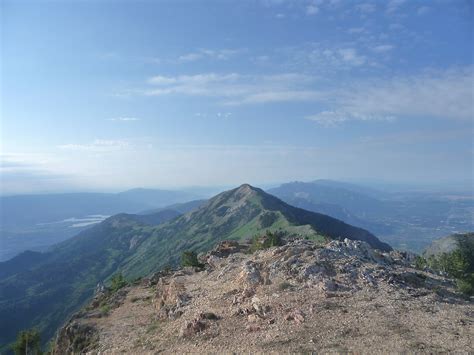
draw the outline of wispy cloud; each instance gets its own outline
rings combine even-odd
[[[402,5],[407,1],[405,0],[390,0],[387,5],[386,10],[387,13],[390,14],[395,12],[399,10]]]
[[[116,117],[114,118],[110,118],[106,120],[110,121],[125,122],[127,122],[139,121],[141,119],[134,117]]]
[[[369,3],[360,3],[362,4],[358,4],[355,6],[356,10],[357,10],[363,14],[367,14],[372,13],[376,11],[376,7],[375,4]]]
[[[396,117],[392,116],[385,116],[374,114],[370,114],[352,111],[338,110],[333,111],[323,111],[319,113],[312,115],[306,117],[306,119],[312,120],[326,127],[337,126],[347,121],[394,121]]]
[[[215,117],[223,119],[227,119],[231,117],[233,113],[229,112],[218,112],[214,114],[211,114],[198,112],[194,114],[195,116],[200,118]]]
[[[358,44],[353,41],[337,43],[317,42],[307,43],[303,45],[283,48],[276,50],[274,55],[284,66],[294,70],[303,70],[315,73],[320,73],[320,75],[328,78],[337,73],[359,70],[366,71],[373,68],[373,64],[376,63],[377,58],[370,49],[373,44],[373,38],[368,43]],[[365,30],[362,28],[356,28],[351,34],[360,33]]]
[[[72,143],[60,145],[59,144],[58,148],[63,150],[78,151],[103,152],[108,152],[127,149],[131,147],[130,143],[125,140],[111,140],[97,139],[92,142],[85,144],[80,144]]]
[[[235,73],[226,74],[206,73],[205,74],[187,75],[173,77],[157,76],[151,78],[147,81],[156,87],[145,92],[146,95],[153,96],[159,96],[175,94],[216,97],[221,98],[223,104],[241,104],[290,101],[307,101],[317,98],[319,93],[308,89],[308,85],[315,80],[313,77],[305,75],[292,73],[287,73],[275,75],[243,75]]]
[[[194,52],[184,54],[178,57],[178,61],[183,62],[191,62],[203,59],[223,60],[227,60],[243,51],[239,49],[200,49]]]
[[[381,45],[375,46],[372,48],[372,50],[377,53],[385,53],[391,51],[395,48],[393,45],[387,44],[383,44],[385,45]]]
[[[317,77],[294,73],[275,75],[244,75],[235,73],[225,74],[211,73],[172,77],[156,76],[149,79],[149,83],[156,87],[144,91],[145,95],[154,96],[173,95],[205,96],[217,99],[220,104],[234,105],[285,102],[310,102],[328,107],[323,111],[309,117],[319,123],[330,122],[337,123],[354,120],[368,121],[379,120],[392,120],[396,118],[428,118],[468,120],[473,118],[472,84],[474,80],[473,67],[446,70],[436,70],[426,71],[417,75],[387,77],[376,79],[368,79],[346,83],[342,82],[328,86],[318,82]],[[362,65],[365,59],[360,57],[354,51],[346,51],[344,59]]]
[[[347,33],[352,34],[360,34],[366,32],[366,29],[363,27],[352,27],[347,30]]]
[[[315,15],[319,13],[319,9],[316,5],[312,4],[311,4],[306,7],[306,14],[309,15]]]
[[[474,79],[474,70],[471,67],[444,71],[432,71],[413,76],[397,77],[386,80],[371,80],[347,87],[338,89],[334,94],[336,98],[331,105],[332,109],[306,117],[324,125],[334,125],[353,120],[363,121],[386,120],[392,120],[399,118],[414,119],[418,118],[425,119],[429,118],[463,120],[467,121],[473,119],[474,111],[472,83]]]
[[[366,63],[367,59],[365,56],[358,54],[357,50],[354,48],[346,48],[342,49],[339,49],[338,52],[342,60],[347,63],[354,66],[358,66],[362,65]]]

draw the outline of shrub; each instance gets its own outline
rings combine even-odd
[[[101,314],[106,315],[110,314],[111,306],[107,304],[100,306],[100,310]]]
[[[431,256],[425,261],[426,265],[435,270],[443,272],[449,276],[456,279],[458,290],[467,295],[474,295],[474,248],[470,245],[466,243],[465,245],[460,245],[460,248],[448,253],[444,253],[438,256]]]
[[[293,286],[288,282],[283,282],[278,285],[278,289],[283,291],[284,290],[291,289]]]
[[[282,232],[271,232],[267,231],[265,235],[261,236],[256,235],[252,239],[252,243],[250,249],[253,252],[260,250],[267,249],[271,247],[277,246],[281,246],[283,243],[283,238],[282,240],[284,233]]]
[[[415,268],[422,270],[427,266],[427,260],[421,256],[416,256],[414,264],[415,264]]]
[[[115,292],[124,287],[127,285],[127,282],[121,273],[116,273],[111,279],[111,284],[110,288],[112,292]]]
[[[470,296],[474,296],[474,273],[471,273],[470,275],[464,278],[460,279],[457,280],[457,286],[459,290],[460,291],[465,294]]]
[[[184,267],[197,267],[202,268],[204,265],[200,263],[197,257],[197,253],[193,251],[186,251],[182,253],[181,258],[181,265]]]
[[[37,355],[38,354],[42,354],[41,349],[41,343],[39,331],[36,329],[30,329],[28,330],[20,331],[17,336],[15,343],[14,342],[11,348],[16,355],[31,354]]]

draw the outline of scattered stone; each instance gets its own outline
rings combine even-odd
[[[248,320],[248,322],[254,322],[252,323],[258,322],[262,319],[261,318],[258,314],[252,313],[254,314],[249,314],[247,318]]]
[[[305,321],[305,317],[302,311],[297,309],[291,311],[285,316],[285,320],[290,321],[294,321],[295,323],[300,324],[304,322]]]
[[[201,313],[199,317],[201,319],[214,320],[218,320],[221,318],[215,314],[211,312],[203,312],[205,313]]]
[[[246,326],[246,330],[249,332],[253,332],[260,331],[261,329],[261,327],[257,325],[251,324],[250,324]]]
[[[200,320],[199,319],[195,319],[191,321],[184,324],[180,331],[180,337],[189,337],[201,332],[206,328],[206,324]]]

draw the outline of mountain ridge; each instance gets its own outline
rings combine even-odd
[[[107,282],[113,274],[119,271],[130,280],[148,275],[169,265],[176,266],[183,251],[190,250],[201,252],[211,249],[215,244],[224,239],[245,240],[268,231],[283,231],[289,235],[303,237],[322,242],[331,239],[351,238],[364,240],[383,250],[390,250],[390,247],[365,230],[351,226],[333,218],[293,207],[257,188],[244,184],[239,187],[219,194],[197,209],[181,216],[165,211],[162,219],[158,220],[157,216],[115,215],[73,238],[55,246],[45,259],[41,257],[39,263],[0,280],[0,318],[9,320],[9,326],[0,329],[0,334],[5,334],[0,341],[11,339],[18,330],[28,328],[37,323],[48,339],[63,320],[89,298],[98,282]],[[13,303],[17,310],[12,313]],[[35,299],[30,298],[30,294],[35,294]]]

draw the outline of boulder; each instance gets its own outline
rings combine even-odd
[[[241,271],[239,275],[239,281],[247,285],[257,285],[262,283],[262,277],[260,271],[259,266],[257,263],[250,261],[246,261],[243,265]]]

